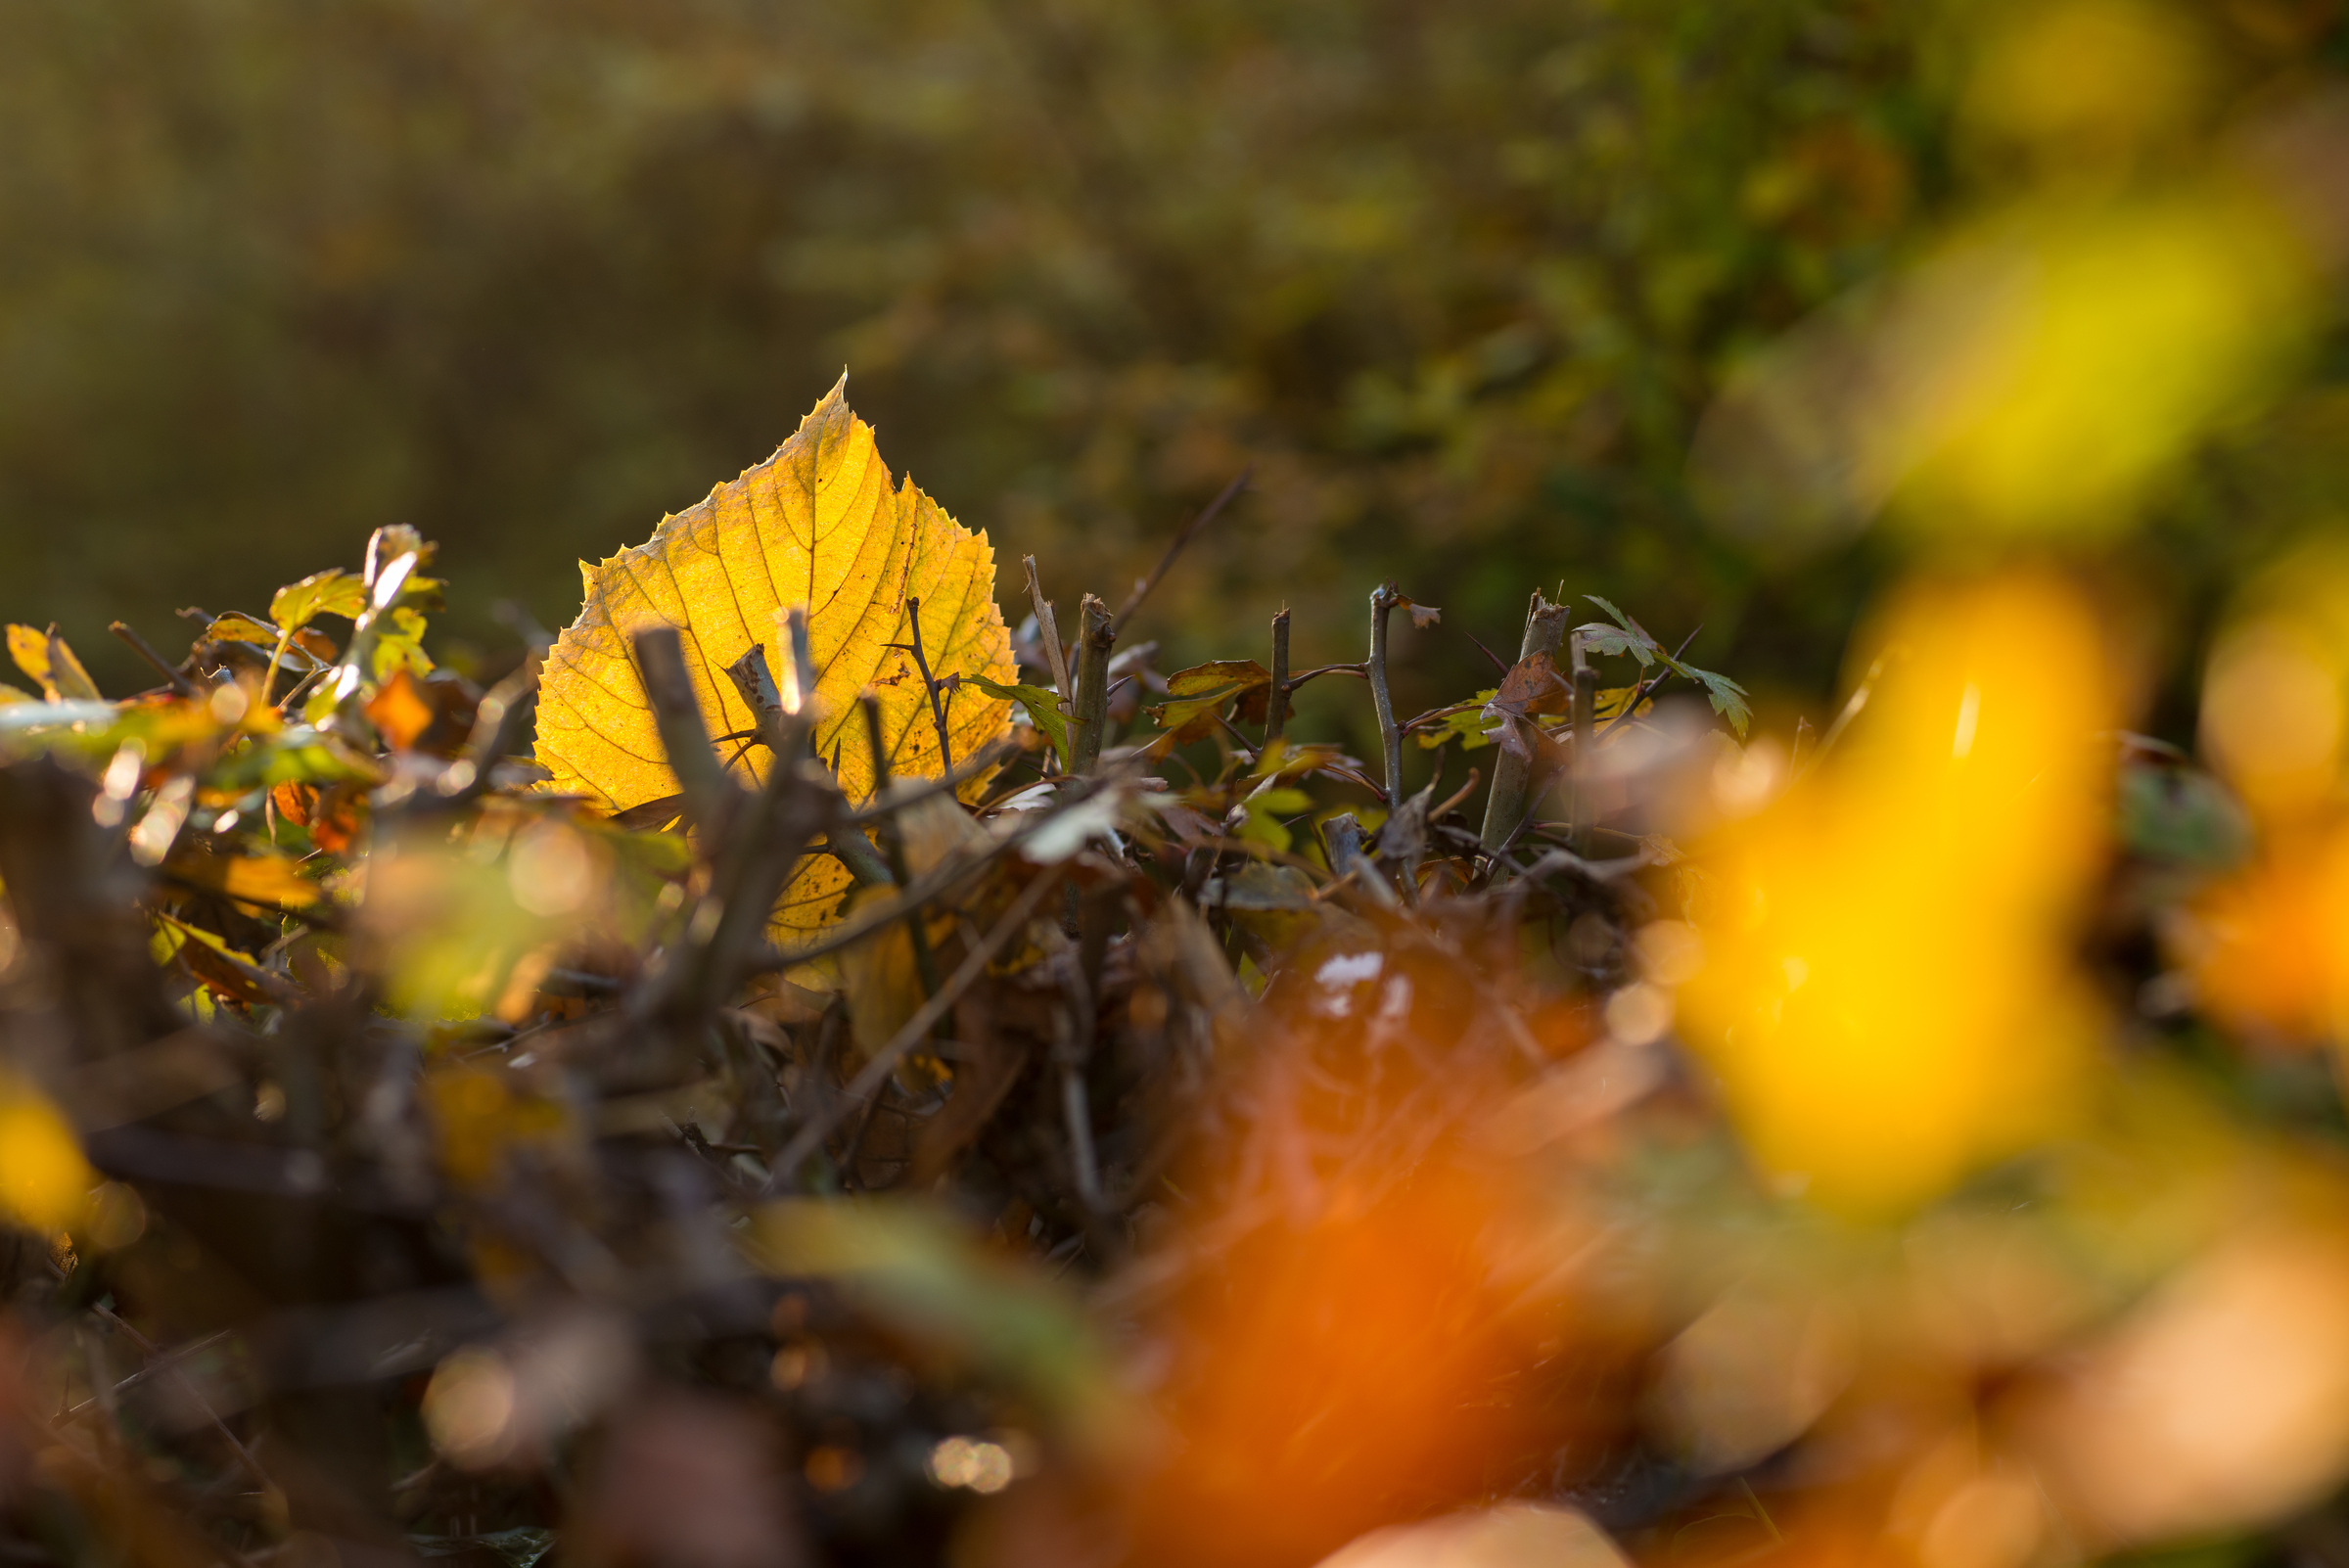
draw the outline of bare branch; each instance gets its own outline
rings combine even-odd
[[[1154,589],[1188,543],[1231,502],[1251,480],[1254,470],[1252,464],[1232,480],[1192,521],[1175,538],[1149,576],[1139,582],[1112,620],[1113,633],[1121,628]]]
[[[1053,674],[1060,707],[1065,715],[1073,719],[1075,692],[1064,647],[1057,629],[1053,604],[1042,594],[1035,556],[1030,555],[1023,558],[1033,609],[1036,618],[1048,664]]]
[[[1271,620],[1272,656],[1264,737],[1267,748],[1283,735],[1288,708],[1290,644],[1290,610],[1284,606]]]
[[[1088,593],[1083,600],[1075,702],[1076,733],[1072,741],[1071,773],[1081,775],[1090,772],[1098,759],[1106,726],[1108,688],[1107,669],[1116,635],[1116,625],[1101,600]]]
[[[1525,810],[1525,792],[1531,765],[1531,756],[1520,756],[1506,746],[1499,748],[1480,836],[1482,847],[1488,854],[1496,853],[1508,841]],[[1521,643],[1520,662],[1539,654],[1553,655],[1562,638],[1570,607],[1549,603],[1537,588],[1532,596]]]
[[[146,662],[161,673],[174,692],[184,697],[196,695],[198,687],[175,667],[166,661],[137,630],[120,620],[110,623],[110,631],[128,645]]]
[[[797,1171],[852,1109],[870,1099],[907,1052],[928,1036],[955,1002],[984,972],[996,953],[1022,931],[1046,895],[1061,879],[1057,870],[1048,870],[1035,877],[954,972],[865,1065],[841,1097],[827,1105],[801,1128],[777,1157],[765,1188],[768,1196],[781,1192]]]
[[[1374,709],[1382,739],[1383,778],[1385,801],[1391,808],[1400,805],[1401,738],[1389,686],[1387,667],[1389,615],[1402,598],[1391,579],[1374,590],[1370,597],[1370,640],[1366,669],[1372,690]]]

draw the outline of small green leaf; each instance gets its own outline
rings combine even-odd
[[[1610,601],[1597,595],[1586,595],[1586,599],[1601,608],[1621,628],[1635,633],[1644,639],[1645,635],[1626,614]]]
[[[1057,696],[1048,689],[1030,684],[1003,684],[966,673],[962,678],[994,699],[1018,702],[1036,729],[1043,733],[1052,745],[1065,770],[1071,763],[1066,715],[1059,710]]]
[[[1643,634],[1597,623],[1575,628],[1588,652],[1607,656],[1630,656],[1635,658],[1643,669],[1654,664],[1658,651],[1654,642]]]
[[[435,669],[432,660],[424,653],[421,644],[427,629],[426,618],[416,610],[402,606],[392,610],[385,618],[389,624],[379,623],[372,653],[372,677],[378,685],[387,680],[397,670],[403,668],[419,677]]]
[[[322,614],[332,614],[355,620],[367,607],[367,586],[359,576],[335,569],[314,574],[279,589],[271,600],[270,619],[286,631],[298,629]]]
[[[1751,715],[1746,691],[1738,682],[1715,672],[1693,669],[1683,671],[1704,686],[1714,711],[1727,720],[1740,738],[1746,734]]]

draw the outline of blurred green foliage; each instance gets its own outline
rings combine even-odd
[[[270,0],[0,0],[0,618],[57,618],[111,690],[143,678],[102,627],[117,614],[176,647],[175,605],[246,606],[392,522],[443,539],[453,630],[494,648],[500,596],[553,626],[576,611],[575,557],[600,558],[767,453],[845,365],[897,464],[997,545],[1004,601],[1020,615],[1018,555],[1035,551],[1065,610],[1086,586],[1116,600],[1189,512],[1253,461],[1251,492],[1153,603],[1146,628],[1182,656],[1249,654],[1279,602],[1297,606],[1300,664],[1359,656],[1363,594],[1385,576],[1448,615],[1415,648],[1399,701],[1443,701],[1486,667],[1459,631],[1509,644],[1534,582],[1621,599],[1671,645],[1703,621],[1691,658],[1815,695],[1892,545],[1867,540],[1792,561],[1709,535],[1684,497],[1689,437],[1727,367],[1913,246],[1998,173],[1953,156],[1950,13],[1897,0],[1214,0],[1145,7],[1106,0],[888,0],[848,8],[708,0],[349,0],[327,8]],[[2191,610],[2257,541],[2325,503],[2300,450],[2327,448],[2340,417],[2304,392],[2139,538],[2143,586]],[[2242,0],[2211,9],[2231,91],[2246,94],[2331,47],[2330,7]]]

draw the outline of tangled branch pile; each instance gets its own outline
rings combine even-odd
[[[1886,654],[1819,740],[1753,741],[1739,686],[1683,663],[1621,611],[1580,628],[1540,593],[1494,689],[1405,721],[1392,710],[1386,667],[1438,614],[1378,588],[1363,661],[1292,669],[1284,616],[1269,653],[1157,676],[1129,620],[1087,594],[1067,644],[1029,562],[1035,616],[1015,639],[993,606],[988,546],[887,472],[838,388],[775,457],[595,570],[579,623],[484,692],[426,655],[430,545],[387,528],[364,563],[280,589],[268,616],[211,615],[153,691],[106,701],[57,635],[12,627],[11,653],[43,690],[0,706],[0,867],[9,900],[0,1190],[9,1220],[0,1388],[0,1555],[22,1563],[638,1562],[1309,1563],[1374,1529],[1512,1499],[1517,1506],[1360,1549],[1514,1562],[1630,1550],[1660,1563],[1847,1551],[1937,1568],[2010,1568],[2268,1525],[2322,1497],[2349,1460],[2349,1245],[2331,1093],[2307,1055],[2234,1056],[2191,1009],[2196,986],[2241,970],[2205,890],[2247,852],[2232,796],[2150,742],[2112,751],[2096,626],[2062,586],[2034,579],[1942,589],[1894,615]],[[1288,732],[1290,694],[1323,677],[1365,682],[1383,740],[1377,768]],[[1403,791],[1405,745],[1491,770]],[[2067,672],[2054,703],[2016,648]]]

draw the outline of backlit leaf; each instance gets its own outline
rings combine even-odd
[[[28,625],[11,623],[6,630],[11,657],[25,674],[39,683],[50,701],[103,701],[94,683],[53,624],[46,632]]]
[[[303,876],[295,860],[280,855],[225,856],[207,853],[174,853],[163,868],[177,880],[223,894],[229,898],[268,907],[302,910],[317,902],[323,894],[318,884]]]
[[[1005,685],[1018,680],[1007,632],[992,597],[994,561],[987,536],[964,529],[911,483],[896,484],[879,455],[872,430],[850,410],[843,378],[773,455],[684,512],[665,519],[648,542],[582,569],[585,605],[549,653],[541,681],[536,760],[550,771],[547,789],[586,796],[613,812],[677,793],[630,648],[635,632],[662,624],[680,631],[694,687],[714,736],[755,728],[754,717],[723,670],[753,646],[765,648],[770,669],[784,669],[776,613],[794,605],[808,605],[818,757],[836,762],[841,786],[853,803],[869,799],[876,776],[855,699],[868,685],[880,696],[882,739],[892,776],[937,776],[943,763],[919,672],[901,645],[911,641],[906,599],[919,597],[926,658],[937,676],[964,678],[944,696],[957,762],[1004,733],[1010,701],[979,687],[978,676]],[[850,881],[846,869],[828,855],[802,862],[774,920],[778,940],[830,923]],[[763,748],[749,748],[733,765],[761,778],[770,761]],[[975,777],[963,790],[974,799],[986,782]]]
[[[1212,662],[1171,674],[1167,682],[1170,701],[1149,710],[1153,719],[1178,742],[1196,740],[1211,732],[1225,704],[1236,698],[1242,699],[1242,717],[1261,722],[1270,679],[1269,671],[1253,660]]]
[[[1059,756],[1064,769],[1068,766],[1070,757],[1066,715],[1059,709],[1057,695],[1047,688],[1028,684],[1010,685],[976,676],[966,677],[990,696],[1019,703],[1036,728],[1048,738]]]
[[[367,590],[363,577],[338,569],[315,574],[280,588],[271,600],[270,617],[281,628],[302,626],[323,613],[354,620],[367,608]]]

